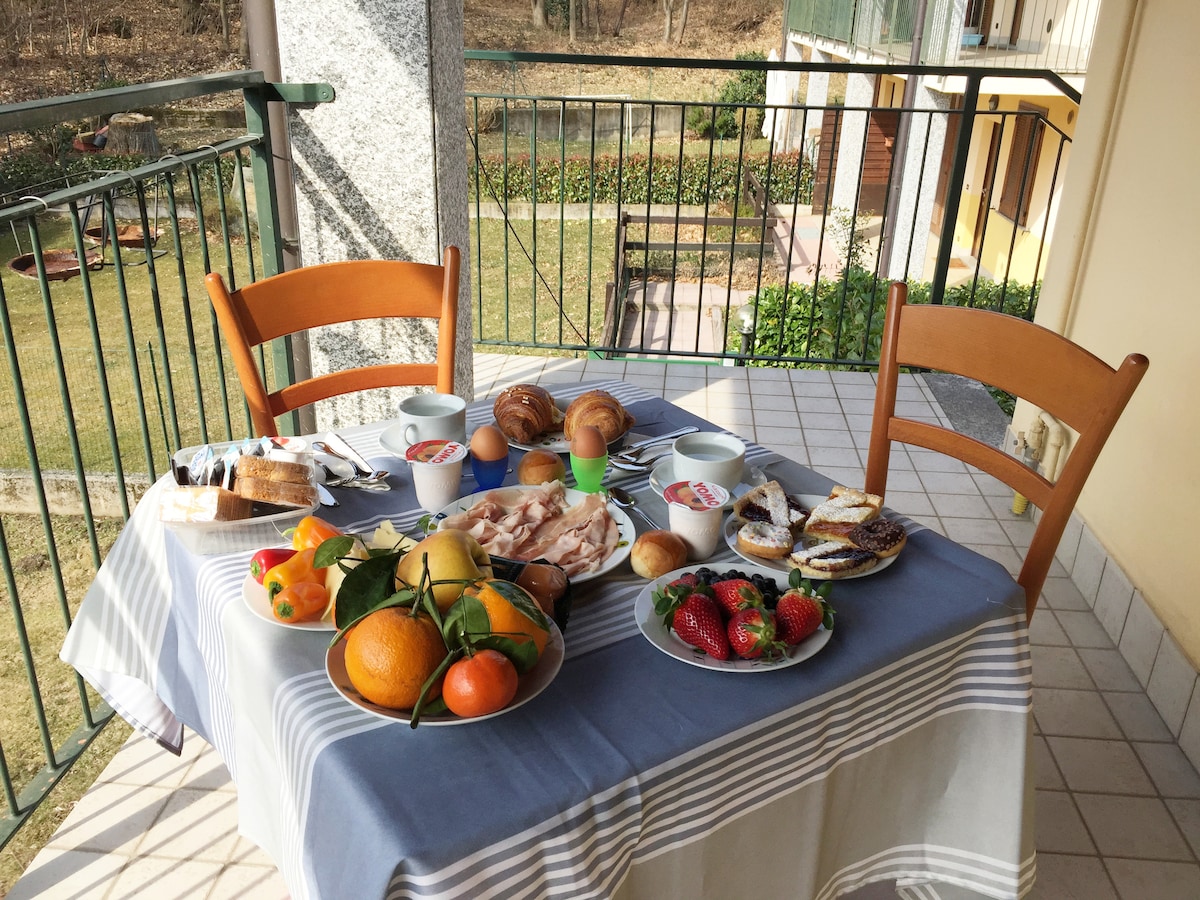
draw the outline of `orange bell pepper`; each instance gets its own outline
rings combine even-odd
[[[316,550],[311,548],[298,551],[290,559],[278,564],[266,572],[262,582],[272,601],[279,592],[293,585],[303,583],[312,583],[324,586],[326,572],[324,568],[314,568],[313,563]]]
[[[296,622],[313,621],[319,619],[329,605],[329,593],[323,584],[307,583],[297,583],[282,589],[274,598],[272,606],[274,617],[285,622]]]
[[[317,549],[324,540],[343,535],[343,530],[318,517],[309,515],[303,518],[296,526],[292,534],[292,545],[295,550]]]

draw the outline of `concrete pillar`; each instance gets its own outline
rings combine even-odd
[[[868,124],[868,113],[864,111],[845,112],[842,118],[831,206],[854,214],[861,176],[865,137]],[[874,98],[875,76],[852,72],[847,78],[845,106],[848,110],[855,107],[870,107]]]
[[[938,114],[928,115],[919,112],[912,115],[906,152],[903,165],[899,203],[894,215],[894,237],[891,256],[885,267],[889,279],[923,278],[930,234],[929,225],[932,215],[946,132],[947,116]],[[948,95],[917,85],[914,109],[947,112],[950,106]],[[914,216],[918,226],[913,228]]]
[[[806,142],[810,144],[819,137],[824,114],[823,107],[828,105],[829,74],[825,72],[809,72],[808,77],[805,104],[809,109],[805,117],[804,129]],[[825,64],[833,62],[833,55],[816,48],[811,48],[811,62]]]
[[[336,101],[291,112],[289,126],[295,174],[301,259],[304,265],[340,260],[370,258],[440,263],[444,245],[455,244],[463,252],[456,357],[456,392],[470,399],[473,395],[469,241],[465,125],[462,5],[448,0],[329,0],[318,5],[304,0],[275,0],[283,80],[329,82],[336,90]],[[435,359],[434,331],[408,323],[376,322],[333,327],[310,334],[313,372],[318,373],[376,361]],[[379,391],[318,403],[318,429],[396,416],[396,404],[408,391]]]

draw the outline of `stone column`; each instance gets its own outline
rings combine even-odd
[[[304,265],[351,259],[397,259],[440,264],[443,246],[454,244],[463,252],[456,357],[456,392],[470,399],[473,395],[469,239],[465,126],[462,6],[447,0],[330,0],[317,4],[302,0],[276,0],[281,73],[286,82],[329,82],[337,92],[334,102],[291,111],[289,125],[296,186],[301,259]],[[436,358],[434,332],[409,323],[375,322],[333,327],[309,333],[314,374],[368,362]],[[408,391],[380,391],[318,403],[318,429],[396,416],[396,402]]]
[[[856,214],[855,205],[861,177],[865,134],[868,124],[868,113],[861,111],[845,113],[842,118],[831,207],[847,211],[852,215]],[[864,108],[871,106],[874,96],[875,77],[871,75],[852,73],[847,78],[845,105],[847,109],[855,107]]]
[[[913,108],[936,111],[932,116],[919,112],[912,114],[906,153],[904,159],[898,208],[894,213],[894,237],[890,261],[886,261],[885,268],[889,279],[923,278],[930,234],[929,224],[931,220],[946,133],[947,115],[950,106],[948,95],[918,85]],[[918,226],[913,229],[914,215]]]
[[[808,77],[805,104],[809,109],[805,116],[804,137],[806,144],[810,145],[819,137],[824,114],[823,107],[828,106],[829,73],[825,72],[809,72]],[[811,62],[825,64],[833,62],[833,55],[813,47],[811,51]]]

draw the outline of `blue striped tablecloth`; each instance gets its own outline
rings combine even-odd
[[[155,519],[158,485],[142,501],[85,599],[61,653],[140,731],[178,748],[184,723],[218,748],[238,787],[240,831],[273,855],[295,898],[740,897],[828,898],[880,890],[910,898],[1019,897],[1033,882],[1032,785],[1025,772],[1030,726],[1031,674],[1023,594],[1002,567],[930,531],[915,528],[898,562],[875,576],[836,584],[837,627],[827,648],[803,665],[748,675],[729,675],[685,665],[659,652],[640,636],[631,608],[644,583],[624,565],[600,581],[580,586],[565,637],[566,661],[554,682],[532,702],[498,718],[456,727],[410,728],[369,716],[342,700],[326,679],[323,663],[328,634],[291,631],[256,618],[240,599],[251,551],[207,557],[193,555]],[[320,514],[350,530],[367,531],[388,518],[401,530],[412,529],[420,516],[406,471],[379,445],[382,423],[343,433],[369,460],[393,472],[391,493],[340,491],[341,507]],[[657,434],[689,422],[714,427],[632,385],[614,382],[557,386],[563,399],[595,386],[611,390],[632,410],[638,433]],[[747,458],[795,493],[825,493],[829,479],[751,444]],[[654,519],[666,523],[666,507],[641,475],[621,475]],[[489,402],[469,409],[469,427],[491,420]],[[713,567],[737,561],[722,543]]]

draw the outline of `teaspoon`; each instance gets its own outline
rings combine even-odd
[[[620,487],[611,486],[606,488],[609,499],[621,509],[634,512],[639,516],[654,530],[658,530],[660,526],[637,506],[637,500],[632,494]]]

